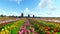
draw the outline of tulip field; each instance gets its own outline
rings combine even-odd
[[[3,19],[5,18],[2,19],[1,17],[0,22],[0,34],[60,34],[60,23],[59,23],[52,21],[43,20],[34,18],[11,18],[5,19],[7,18]]]

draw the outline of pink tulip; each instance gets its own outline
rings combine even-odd
[[[23,32],[23,30],[21,30],[17,32],[19,33],[17,34],[22,34]]]
[[[34,34],[34,28],[31,28],[32,33]]]
[[[27,30],[24,30],[24,34],[27,34]]]
[[[37,32],[34,34],[39,34]]]
[[[27,30],[27,33],[30,34],[30,30]]]
[[[34,28],[31,28],[32,32],[34,32]]]
[[[25,26],[20,26],[22,27],[19,29],[23,30],[27,28]]]
[[[25,30],[21,30],[21,33],[25,32],[23,31]]]
[[[19,30],[18,33],[18,34],[22,34]]]
[[[25,22],[24,26],[25,25],[26,26],[30,26],[29,22]]]

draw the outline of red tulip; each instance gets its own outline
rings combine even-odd
[[[55,34],[55,32],[52,32],[52,34]]]
[[[46,34],[50,34],[50,32],[48,31],[46,31]]]

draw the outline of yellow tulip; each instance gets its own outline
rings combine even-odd
[[[5,34],[9,34],[9,30],[6,29],[5,32]]]
[[[11,29],[14,27],[12,26],[8,27]]]
[[[14,26],[17,27],[19,26]]]
[[[1,34],[1,31],[0,33]]]
[[[58,32],[54,33],[57,34],[57,33]]]
[[[4,31],[4,29],[0,30],[3,31]]]
[[[7,29],[6,26],[5,29]]]
[[[5,32],[3,28],[1,31],[1,34],[5,34]]]
[[[9,30],[9,25],[8,28]]]
[[[2,30],[1,34],[5,34],[4,30],[3,32]]]

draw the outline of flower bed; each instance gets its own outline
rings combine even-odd
[[[0,30],[0,34],[17,34],[20,26],[23,25],[24,21],[24,19],[23,19],[16,21],[8,24],[2,27],[1,32]]]
[[[41,21],[37,19],[38,20],[33,19],[29,19],[31,24],[34,25],[35,31],[39,32],[37,33],[40,34],[59,34],[60,33],[59,24],[57,25],[56,23],[52,23],[43,21]]]
[[[32,26],[28,20],[26,20],[24,24],[23,25],[22,27],[21,25],[19,32],[18,30],[18,34],[37,34],[35,31],[34,27],[32,27]]]

